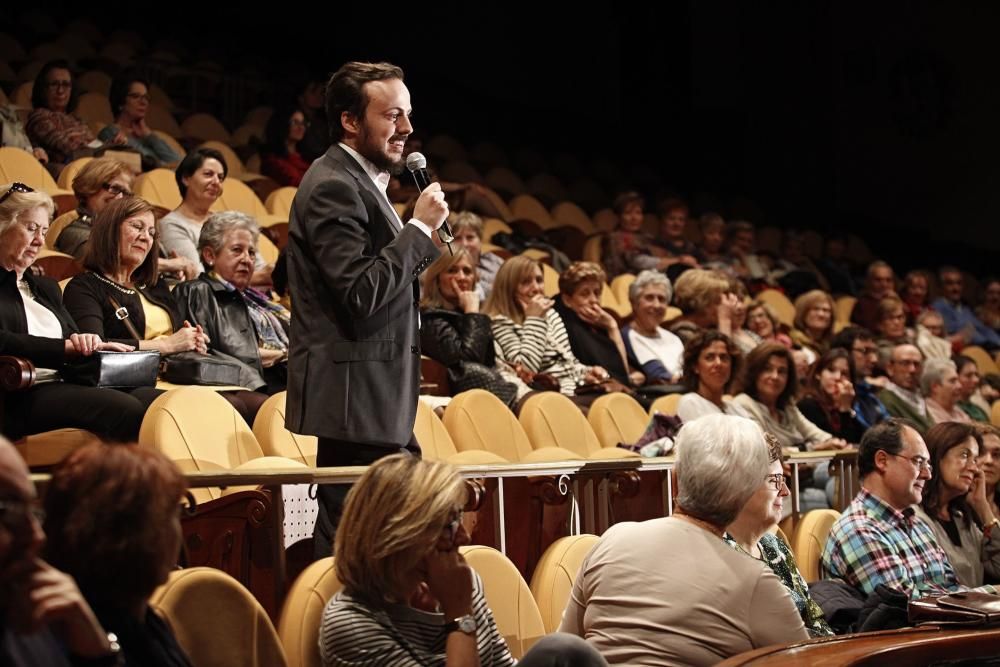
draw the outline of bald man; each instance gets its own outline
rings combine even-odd
[[[38,557],[45,538],[40,522],[37,496],[25,463],[11,444],[0,435],[0,664],[22,666],[123,665],[116,639],[104,631],[71,577],[53,568]]]

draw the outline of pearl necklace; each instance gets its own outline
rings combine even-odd
[[[127,295],[133,295],[137,292],[133,289],[125,288],[116,282],[109,279],[97,272],[94,272],[93,275],[106,284]]]

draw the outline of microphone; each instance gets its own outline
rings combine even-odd
[[[411,152],[406,159],[406,167],[410,171],[419,190],[422,192],[432,183],[429,173],[426,168],[427,164],[427,160],[423,154],[418,152]],[[442,242],[448,244],[450,250],[452,241],[455,239],[445,218],[437,231]]]

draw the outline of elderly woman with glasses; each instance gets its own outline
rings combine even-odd
[[[197,278],[177,285],[172,294],[183,319],[203,328],[211,342],[211,348],[239,361],[253,379],[247,387],[270,395],[284,390],[286,385],[290,319],[290,312],[250,286],[260,229],[252,217],[236,211],[227,211],[211,215],[201,229],[199,248],[206,271]]]
[[[76,96],[69,64],[63,60],[54,60],[44,64],[35,79],[32,89],[32,110],[27,121],[26,130],[33,145],[43,148],[49,156],[49,169],[56,173],[82,151],[99,147],[100,143],[85,122],[73,114],[76,104]],[[124,145],[128,139],[120,133],[110,138],[109,144]]]
[[[776,467],[762,429],[748,419],[726,415],[709,415],[684,425],[675,440],[678,493],[674,515],[642,522],[621,522],[609,528],[586,557],[577,576],[559,629],[584,637],[612,665],[714,665],[731,656],[763,646],[803,640],[809,636],[787,588],[767,564],[738,552],[723,541],[724,531],[738,519],[743,508],[759,500],[758,514],[780,514],[781,497],[771,481],[780,464]]]
[[[140,154],[144,171],[176,163],[181,157],[161,138],[155,134],[145,121],[150,104],[149,81],[136,71],[127,70],[116,77],[112,82],[109,94],[110,105],[116,115],[115,123],[104,127],[97,135],[101,141],[110,142],[120,135],[127,139],[127,146]]]
[[[930,456],[931,478],[926,484],[917,513],[932,529],[938,543],[948,556],[959,582],[968,587],[982,586],[987,577],[992,581],[1000,580],[1000,533],[995,532],[1000,519],[994,511],[986,491],[987,484],[984,471],[979,467],[978,458],[983,451],[984,439],[981,431],[973,425],[953,422],[935,424],[927,433],[925,439]]]
[[[319,644],[323,665],[391,664],[396,665],[511,665],[515,662],[489,608],[480,576],[470,569],[458,548],[470,542],[461,515],[468,495],[463,480],[451,466],[441,462],[428,462],[402,453],[372,463],[349,493],[335,540],[335,572],[344,589],[329,601],[322,616]],[[523,667],[571,664],[586,667],[606,664],[597,653],[578,638],[559,634],[544,637],[516,663]]]
[[[781,538],[771,532],[782,518],[784,501],[790,494],[782,466],[783,456],[780,444],[772,435],[765,433],[770,461],[770,468],[765,480],[728,527],[724,538],[728,544],[739,551],[765,564],[779,577],[791,596],[806,628],[812,636],[824,636],[833,634],[820,607],[809,595],[808,587],[799,570],[789,547]]]
[[[26,390],[7,393],[4,397],[2,432],[12,439],[58,428],[82,428],[110,440],[128,442],[136,438],[147,405],[156,396],[143,388],[129,392],[82,386],[61,381],[60,371],[66,363],[100,350],[129,351],[135,346],[101,340],[101,336],[82,332],[64,305],[58,284],[47,278],[33,275],[28,269],[41,249],[54,206],[50,196],[19,183],[0,186],[0,354],[25,358],[35,366],[36,383]]]

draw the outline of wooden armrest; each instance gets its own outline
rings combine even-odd
[[[35,383],[36,373],[34,365],[28,360],[20,357],[0,355],[0,390],[7,391],[17,391],[27,389]]]

